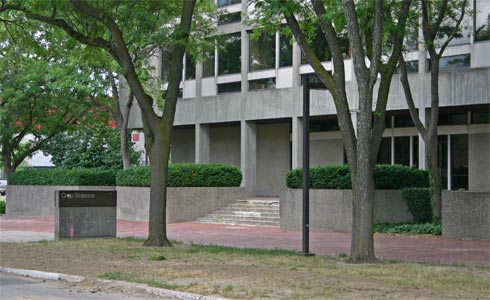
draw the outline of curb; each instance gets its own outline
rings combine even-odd
[[[96,281],[107,285],[109,284],[121,287],[130,288],[134,290],[136,289],[145,293],[162,297],[172,297],[172,299],[187,300],[228,300],[225,298],[215,297],[176,291],[152,287],[146,285],[129,282],[103,279],[96,279]],[[30,277],[47,280],[61,280],[74,283],[83,281],[87,278],[80,276],[70,275],[64,274],[24,269],[6,268],[0,266],[0,273],[5,273]]]

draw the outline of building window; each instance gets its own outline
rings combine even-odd
[[[275,34],[262,33],[258,38],[253,37],[249,32],[249,71],[257,71],[267,69],[271,69],[275,68]]]
[[[186,64],[185,65],[185,78],[186,80],[190,80],[195,79],[196,69],[195,62],[192,56],[188,53],[186,53],[185,60]]]
[[[320,28],[317,28],[315,35],[312,40],[310,44],[314,53],[319,60],[323,62],[324,61],[329,61],[331,60],[331,56],[329,47],[323,33]],[[302,53],[301,59],[301,63],[304,64],[308,64],[308,62],[305,55]]]
[[[468,123],[468,115],[466,111],[462,111],[464,112],[440,112],[439,115],[438,125],[467,125]]]
[[[377,158],[377,163],[380,164],[391,164],[391,137],[383,137],[379,147],[378,157]]]
[[[412,120],[410,115],[396,115],[398,116],[394,116],[394,128],[400,128],[413,127],[415,126]]]
[[[227,35],[223,36],[223,44],[220,50],[218,57],[218,75],[223,75],[237,73],[241,73],[241,37],[240,33],[234,33]]]
[[[464,134],[459,135],[450,135],[451,157],[451,189],[454,190],[464,189],[467,190],[468,188],[468,135]]]
[[[280,35],[279,52],[279,67],[287,67],[292,66],[292,46],[290,42],[290,38],[283,34]]]
[[[265,79],[250,80],[249,83],[249,91],[256,90],[271,88],[275,88],[275,78],[263,78]]]
[[[471,109],[471,124],[490,124],[490,105],[482,105]]]
[[[395,164],[406,165],[404,166],[409,166],[411,165],[410,156],[411,149],[410,145],[410,141],[411,137],[410,136],[407,136],[403,137],[395,137],[394,140]]]
[[[407,74],[411,74],[418,73],[419,69],[419,64],[418,60],[413,60],[415,61],[406,61]],[[394,72],[394,74],[400,74],[401,71],[400,70],[399,64],[397,64],[397,66]]]
[[[490,1],[486,0],[474,0],[475,14],[475,27],[474,25],[475,31],[474,35],[475,39],[475,42],[482,41],[490,40]]]
[[[215,49],[213,48],[205,51],[203,57],[202,66],[203,64],[203,77],[214,77],[215,75]]]
[[[241,21],[241,12],[236,12],[234,13],[229,13],[220,15],[218,19],[218,25],[222,25],[239,22]]]
[[[337,119],[333,117],[333,119],[312,120],[310,120],[310,132],[327,132],[338,131],[340,130]]]
[[[443,57],[440,59],[439,64],[440,71],[447,70],[457,69],[462,68],[469,68],[471,65],[471,58],[470,54],[461,54],[463,55],[459,55]],[[431,71],[432,64],[430,58],[429,61],[429,71]]]
[[[225,83],[219,84],[217,86],[218,94],[227,93],[241,92],[241,82],[233,82],[229,83]]]
[[[241,3],[241,0],[218,0],[218,7],[221,7],[230,5],[234,4]]]

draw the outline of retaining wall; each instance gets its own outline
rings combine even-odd
[[[310,189],[310,230],[314,231],[335,232],[350,232],[352,229],[352,190],[326,190]],[[374,223],[399,223],[412,221],[413,218],[401,196],[401,191],[397,190],[375,190]],[[280,200],[280,226],[281,230],[301,230],[302,222],[302,189],[285,189],[281,191]]]
[[[212,211],[227,205],[235,200],[246,199],[246,189],[243,187],[228,187],[224,188],[212,187],[183,187],[179,188],[168,188],[167,195],[167,223],[171,223],[187,221],[191,221]],[[117,187],[118,197],[118,201],[117,214],[119,219],[138,220],[148,220],[150,188],[146,187]]]
[[[149,206],[150,188],[146,187],[68,186],[22,186],[8,185],[6,214],[8,218],[35,217],[55,217],[55,190],[117,190],[117,219],[140,220],[148,220]],[[186,187],[184,188],[168,188],[167,195],[167,222],[170,223],[187,221],[191,221],[239,199],[246,199],[246,189],[242,187]]]
[[[442,196],[442,233],[444,238],[455,239],[490,240],[490,192],[453,191],[443,191]]]

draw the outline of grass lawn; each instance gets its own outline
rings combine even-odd
[[[92,278],[96,277],[144,283],[153,286],[201,294],[241,299],[490,299],[490,267],[468,267],[470,266],[410,263],[395,261],[381,261],[375,264],[356,265],[347,263],[345,257],[301,257],[290,251],[242,249],[216,246],[206,246],[176,243],[170,248],[142,247],[143,240],[131,238],[120,239],[112,238],[103,239],[83,239],[33,243],[0,243],[0,265],[6,267],[32,269],[78,275]]]

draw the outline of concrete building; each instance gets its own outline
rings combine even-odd
[[[312,68],[303,61],[298,44],[290,45],[288,40],[280,35],[264,35],[258,40],[249,38],[249,28],[243,25],[241,18],[252,10],[245,0],[217,0],[227,13],[219,22],[218,31],[224,38],[225,52],[208,53],[208,59],[195,65],[188,56],[185,61],[184,79],[182,83],[182,98],[178,101],[172,147],[172,161],[203,163],[212,162],[227,163],[240,167],[244,175],[243,184],[250,196],[265,196],[278,195],[280,190],[285,187],[285,174],[292,168],[301,167],[302,149],[302,75],[314,73]],[[466,20],[473,28],[484,28],[480,30],[468,29],[464,37],[453,41],[441,61],[440,86],[439,158],[445,188],[452,190],[460,189],[489,191],[490,126],[489,122],[490,100],[490,44],[487,25],[490,8],[490,1],[478,0],[471,3],[477,13]],[[426,168],[424,144],[410,118],[400,80],[396,74],[392,82],[387,111],[387,123],[378,159],[380,163],[401,164]],[[331,96],[325,91],[311,90],[311,166],[345,163],[341,135],[338,129],[336,113]],[[426,119],[430,114],[430,61],[426,52],[416,37],[406,58],[411,68],[410,79],[415,100],[421,119]],[[352,62],[348,55],[345,61],[347,86],[352,118],[356,119],[357,93]],[[140,129],[142,125],[138,106],[135,104],[130,125],[133,129]],[[324,56],[327,69],[332,68],[325,46],[318,42],[317,53]],[[160,56],[153,59],[158,74],[164,75],[165,66]],[[144,136],[135,132],[133,138],[142,141]]]

